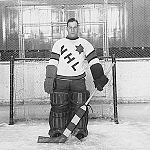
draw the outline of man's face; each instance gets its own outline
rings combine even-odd
[[[78,25],[76,21],[72,21],[74,22],[69,22],[67,27],[68,35],[69,38],[74,38],[78,37]]]

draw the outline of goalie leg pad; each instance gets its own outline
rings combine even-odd
[[[58,92],[54,91],[54,92],[50,94],[51,105],[56,107],[57,106],[64,106],[69,104],[69,94],[66,92]]]
[[[81,93],[77,92],[73,92],[71,96],[71,108],[70,119],[72,119],[72,118],[75,114],[79,108],[80,107],[86,102],[90,95],[89,91],[86,91]],[[76,137],[79,133],[83,135],[83,137],[86,137],[88,134],[87,126],[88,122],[88,107],[87,107],[85,112],[83,116],[80,120],[77,126],[73,132],[73,133]]]
[[[56,137],[61,135],[67,126],[69,122],[69,106],[68,95],[69,97],[68,93],[60,92],[55,92],[50,95],[51,99],[51,109],[49,117],[49,122],[50,128],[49,133],[50,137]]]

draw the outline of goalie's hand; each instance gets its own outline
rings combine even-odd
[[[44,82],[44,88],[45,92],[49,93],[47,94],[53,93],[53,90],[55,85],[53,84],[55,84],[54,79],[55,78],[46,78]]]
[[[109,79],[104,75],[102,76],[101,77],[101,78],[94,80],[95,88],[97,88],[97,90],[102,91],[104,86],[108,83]]]

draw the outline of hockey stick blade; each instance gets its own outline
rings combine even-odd
[[[58,137],[51,137],[39,136],[38,139],[37,143],[65,143],[67,139],[68,138],[63,135],[62,135]]]
[[[38,140],[37,143],[48,143],[52,140],[50,139],[52,138],[43,136],[38,136]]]

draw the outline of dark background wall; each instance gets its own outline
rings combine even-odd
[[[122,17],[122,29],[120,35],[119,39],[115,37],[115,30],[114,33],[114,37],[109,39],[109,47],[121,48],[122,47],[150,47],[150,0],[108,0],[108,3],[113,5],[113,4],[117,5],[124,10],[121,17]],[[103,3],[103,0],[93,0],[92,2],[89,0],[75,0],[77,1],[71,0],[54,0],[56,1],[50,0],[23,0],[23,4],[26,5],[41,5],[45,4],[50,5],[64,5],[79,4],[84,5],[89,4],[93,4]],[[7,50],[7,46],[5,38],[6,38],[6,29],[4,23],[6,19],[6,15],[5,8],[7,6],[13,6],[17,5],[17,0],[12,3],[13,2],[8,0],[4,2],[0,2],[0,49],[1,51],[5,51]],[[7,21],[6,24],[7,26]]]
[[[125,42],[124,40],[124,46],[135,47],[149,47],[150,45],[150,10],[150,1],[148,0],[125,0],[124,3],[126,5],[127,11],[127,16],[128,14],[127,21],[127,37]]]

